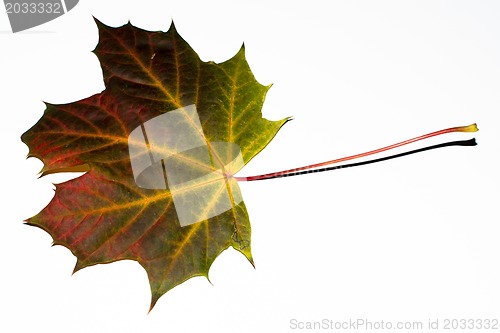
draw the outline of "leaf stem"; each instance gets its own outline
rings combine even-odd
[[[375,154],[389,150],[432,137],[448,133],[457,132],[476,132],[478,129],[475,123],[468,126],[462,126],[449,128],[433,132],[410,139],[398,143],[374,150],[350,156],[319,163],[297,168],[254,176],[244,177],[233,177],[238,181],[250,181],[270,179],[324,171],[361,165],[377,162],[407,155],[427,150],[450,146],[472,146],[476,145],[475,139],[463,141],[455,141],[423,148],[408,152],[364,162],[360,162],[341,166],[316,169],[320,167],[347,161]]]

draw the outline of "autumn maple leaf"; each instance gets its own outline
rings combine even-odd
[[[96,21],[99,29],[99,43],[94,51],[101,63],[106,90],[77,102],[60,105],[46,104],[44,115],[21,139],[29,146],[29,157],[37,157],[44,162],[42,174],[86,170],[85,175],[56,186],[54,198],[39,214],[27,220],[28,224],[42,228],[52,236],[54,244],[66,246],[77,258],[75,272],[88,266],[126,259],[136,260],[147,271],[152,293],[151,307],[170,289],[194,276],[208,276],[209,268],[219,254],[231,246],[243,254],[253,264],[251,249],[251,229],[248,215],[236,181],[232,176],[268,144],[287,120],[271,121],[262,118],[261,110],[268,87],[256,81],[245,58],[244,47],[231,59],[219,64],[201,61],[197,54],[178,34],[173,24],[167,32],[149,32],[128,24],[114,29]]]
[[[88,266],[126,259],[135,260],[147,271],[152,293],[151,307],[170,289],[194,276],[208,276],[209,268],[220,253],[231,246],[240,252],[252,263],[250,221],[237,182],[285,177],[372,163],[440,147],[477,145],[474,139],[444,143],[374,160],[336,166],[329,165],[375,154],[435,136],[453,132],[476,132],[476,125],[454,127],[434,132],[368,152],[297,168],[255,176],[243,177],[234,175],[268,144],[289,118],[273,122],[262,118],[261,109],[269,86],[263,86],[256,81],[245,58],[243,47],[232,59],[219,64],[201,61],[196,53],[178,34],[173,24],[167,32],[149,32],[127,24],[118,28],[107,27],[96,20],[99,30],[99,42],[94,52],[101,62],[106,90],[81,101],[62,105],[48,104],[43,117],[21,137],[29,148],[29,156],[38,158],[44,162],[42,174],[72,171],[87,171],[83,176],[57,185],[54,197],[47,207],[26,222],[48,231],[56,244],[66,246],[77,258],[75,272]]]

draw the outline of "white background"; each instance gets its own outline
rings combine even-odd
[[[297,332],[289,326],[292,318],[302,321],[365,319],[373,321],[422,321],[425,328],[429,319],[500,318],[500,236],[498,158],[500,138],[500,1],[489,1],[123,1],[82,0],[69,14],[31,30],[12,35],[6,13],[0,13],[0,78],[2,213],[0,221],[0,332]],[[226,250],[211,267],[210,276],[213,286],[203,278],[193,278],[164,295],[149,315],[150,292],[146,273],[136,262],[126,261],[87,268],[71,276],[76,259],[65,247],[51,247],[51,239],[46,232],[21,223],[44,208],[53,196],[53,178],[36,179],[42,162],[25,158],[28,150],[19,137],[43,115],[43,102],[70,103],[104,90],[101,69],[93,51],[98,40],[93,16],[113,27],[128,22],[147,30],[167,30],[173,18],[179,32],[205,61],[221,62],[233,56],[244,41],[251,69],[261,84],[273,84],[262,112],[268,120],[294,116],[267,148],[242,170],[241,176],[271,172],[362,152],[443,128],[478,122],[478,146],[445,148],[369,166],[305,176],[240,184],[253,226],[253,248],[256,270],[235,250]],[[460,134],[432,140],[467,139],[475,134]]]

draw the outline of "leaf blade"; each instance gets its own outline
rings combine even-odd
[[[167,32],[148,32],[128,24],[117,28],[108,27],[97,21],[100,40],[94,52],[101,62],[106,89],[102,92],[73,103],[58,105],[49,104],[42,118],[20,138],[30,147],[29,156],[41,159],[44,164],[41,175],[83,168],[87,171],[82,177],[57,185],[54,198],[41,212],[27,221],[29,225],[40,227],[51,235],[55,244],[67,247],[77,258],[74,272],[89,266],[121,260],[135,260],[147,271],[152,295],[151,307],[170,289],[194,276],[208,276],[210,267],[219,254],[230,246],[243,254],[253,266],[250,221],[238,185],[233,175],[264,148],[288,120],[270,121],[262,118],[261,109],[269,86],[263,86],[256,81],[246,60],[243,47],[232,59],[220,64],[202,62],[196,53],[178,34],[173,25]],[[177,152],[182,138],[169,145],[146,137],[147,124],[175,111],[179,116],[176,121],[182,121],[206,147],[208,159],[203,160],[200,155]],[[149,156],[151,167],[161,160],[165,182],[154,189],[139,184],[137,177],[143,175],[134,171],[132,158]],[[191,176],[204,169],[212,173],[211,180],[194,181],[193,185],[177,188],[172,179],[172,164],[165,170],[169,156],[174,156],[174,164]],[[188,201],[197,197],[200,203],[192,203],[191,208],[199,208],[198,222],[183,226],[177,199]],[[133,131],[142,128],[143,140],[131,139]],[[159,126],[159,134],[170,126],[181,126],[169,118],[172,125]],[[135,157],[131,152],[131,146],[142,149]],[[239,156],[233,151],[235,146],[242,152]],[[197,119],[191,115],[193,104]]]

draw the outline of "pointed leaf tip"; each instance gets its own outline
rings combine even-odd
[[[94,20],[94,21],[98,27],[99,31],[100,29],[101,28],[105,28],[109,27],[97,18],[94,16],[92,16]]]
[[[243,42],[237,54],[242,56],[245,60],[246,62],[246,47],[244,42]]]
[[[168,30],[166,31],[174,34],[178,34],[178,32],[175,24],[173,19],[172,18],[171,23]]]

